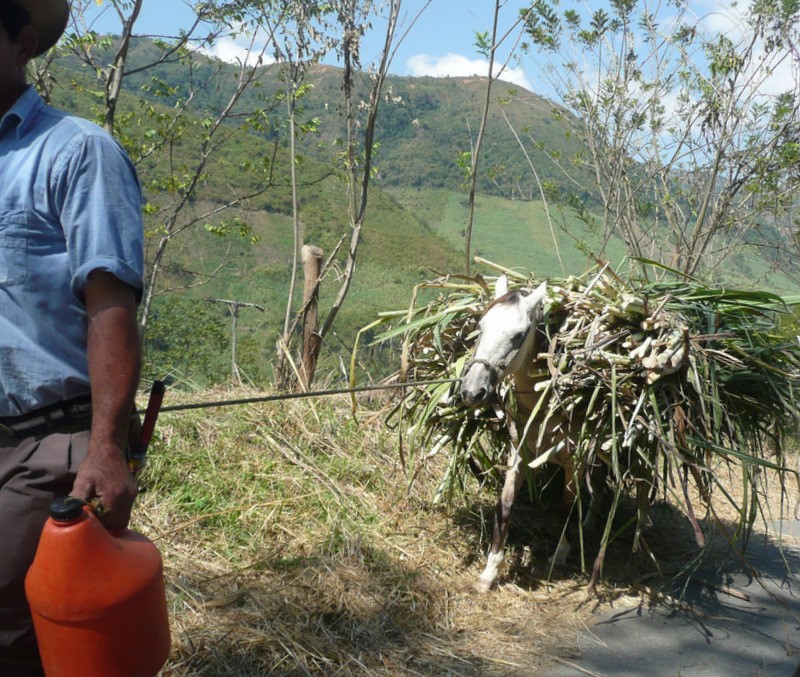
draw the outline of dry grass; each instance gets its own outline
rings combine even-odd
[[[394,436],[385,429],[382,412],[360,410],[358,422],[351,417],[346,398],[333,398],[162,414],[133,526],[156,540],[164,558],[174,645],[163,675],[531,675],[554,656],[569,659],[574,653],[577,635],[597,608],[641,603],[631,584],[649,578],[658,570],[645,554],[632,555],[624,534],[611,545],[597,594],[589,597],[579,561],[548,576],[546,559],[562,528],[546,509],[521,502],[515,510],[509,542],[509,569],[499,589],[483,596],[472,588],[482,567],[496,492],[474,486],[464,501],[449,512],[430,506],[437,481],[436,468],[420,477],[409,495]],[[662,503],[653,510],[655,526],[648,540],[665,574],[676,573],[697,555],[689,524],[676,508]],[[167,402],[227,399],[252,393],[215,392],[191,397],[168,393]]]

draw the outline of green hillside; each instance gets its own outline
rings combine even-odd
[[[211,161],[190,213],[202,214],[254,181],[241,167],[274,154],[273,186],[224,217],[229,221],[235,217],[250,226],[258,242],[215,235],[206,228],[196,228],[171,240],[169,260],[159,286],[150,344],[185,363],[176,365],[188,378],[203,382],[228,369],[227,341],[229,309],[205,299],[222,298],[261,305],[265,311],[242,311],[239,320],[239,362],[254,379],[266,376],[283,321],[289,280],[292,246],[287,150],[275,130],[234,136]],[[454,134],[449,122],[462,108],[466,125],[477,128],[482,81],[462,82],[401,78],[389,84],[402,103],[385,104],[378,134],[377,172],[371,192],[368,216],[362,233],[354,282],[327,347],[330,357],[345,357],[359,328],[371,322],[380,311],[406,307],[415,284],[443,272],[462,272],[464,240],[457,235],[467,226],[460,171],[455,162],[456,153],[469,147],[469,134]],[[339,98],[341,72],[320,66],[312,75],[315,85],[303,103],[303,120],[318,115],[324,118],[305,148],[300,170],[300,214],[305,242],[321,246],[327,256],[342,237],[349,242],[345,183],[331,168],[342,121],[331,102]],[[474,252],[498,261],[527,266],[525,259],[508,260],[500,245],[506,241],[528,240],[538,231],[530,204],[493,197],[490,204],[479,201]],[[135,113],[124,121],[134,156],[158,117],[169,115],[170,103],[181,96],[185,72],[178,63],[158,67],[156,76],[177,93],[158,97],[142,73],[127,79],[119,109]],[[52,102],[88,117],[95,116],[94,73],[67,57],[54,67],[55,81],[67,85],[54,88]],[[199,92],[193,118],[195,125],[203,113],[213,115],[228,95],[229,66],[201,58],[194,76],[209,79],[218,68],[215,84]],[[164,209],[171,198],[155,188],[168,177],[166,165],[146,157],[138,167],[150,201]],[[190,135],[174,145],[172,165],[190,165],[199,152],[198,137]],[[341,265],[335,266],[321,290],[321,311],[327,311],[340,286]],[[562,273],[558,266],[547,265],[549,244],[538,238],[532,250],[541,257],[530,267],[542,275]],[[262,102],[252,98],[240,104],[242,109],[265,104],[280,85],[273,72],[259,89]],[[522,157],[510,147],[500,152],[495,130],[487,136],[486,158]],[[131,63],[132,68],[156,56],[154,44],[137,40]],[[568,267],[585,268],[585,259],[562,234],[558,240],[570,250]],[[149,214],[146,227],[155,234],[159,231],[162,213]],[[444,220],[437,212],[437,201],[445,196],[451,205]],[[402,186],[410,194],[431,195],[430,201],[410,202]],[[151,116],[142,115],[139,100],[152,101]],[[386,373],[395,367],[384,359],[375,369]],[[208,344],[202,356],[196,343]],[[519,119],[525,109],[519,106],[514,113]],[[159,241],[152,237],[150,249]]]
[[[168,262],[162,275],[148,339],[151,356],[165,357],[158,364],[200,384],[223,379],[230,369],[230,309],[205,299],[222,298],[260,305],[265,311],[243,310],[239,318],[239,365],[255,381],[268,378],[284,316],[292,259],[292,219],[285,130],[277,124],[284,111],[276,107],[269,117],[275,124],[259,131],[237,132],[212,156],[188,214],[199,215],[256,184],[246,166],[268,160],[272,184],[240,207],[171,239]],[[389,78],[393,100],[382,103],[376,139],[379,143],[366,223],[362,231],[354,282],[322,356],[325,369],[340,371],[358,329],[371,322],[379,312],[407,307],[414,285],[440,273],[463,273],[467,201],[456,156],[470,147],[470,137],[478,127],[486,79]],[[551,202],[548,219],[530,168],[504,118],[523,136],[540,181],[573,191],[544,151],[555,152],[564,162],[578,151],[549,102],[526,91],[509,94],[507,85],[497,82],[485,144],[473,234],[473,253],[506,266],[530,270],[541,278],[583,273],[598,247],[598,238],[584,222]],[[305,242],[323,247],[326,258],[341,239],[345,242],[320,291],[323,318],[338,291],[351,232],[347,212],[347,186],[335,165],[343,129],[339,109],[341,71],[319,66],[308,75],[314,86],[302,101],[301,121],[319,118],[316,132],[304,137],[299,173],[300,216]],[[120,102],[124,130],[135,156],[155,124],[163,124],[178,101],[185,96],[186,66],[175,61],[127,78]],[[186,123],[190,133],[175,144],[169,157],[169,167],[191,166],[200,152],[203,116],[214,116],[230,94],[232,67],[198,56],[191,75],[210,84],[198,91]],[[53,103],[88,117],[96,115],[95,73],[66,57],[54,66]],[[792,290],[791,282],[771,273],[764,260],[747,252],[723,275],[734,284]],[[154,156],[143,158],[138,167],[150,203],[164,210],[172,199],[160,184],[170,177],[167,162]],[[241,112],[274,104],[281,87],[278,69],[264,69],[261,85],[239,105]],[[235,218],[251,227],[256,243],[234,235],[214,235],[221,221]],[[152,42],[137,40],[133,46],[131,68],[151,60],[159,50]],[[396,356],[378,355],[369,367],[376,375],[396,368]],[[573,167],[578,190],[591,206],[590,180]],[[165,213],[155,210],[147,216],[147,230],[157,236]],[[612,241],[605,252],[615,265],[624,258],[620,242]],[[150,253],[159,238],[151,237]]]
[[[378,182],[393,186],[460,189],[464,178],[456,161],[459,154],[469,151],[477,136],[486,88],[485,77],[456,78],[402,77],[390,76],[384,89],[392,95],[382,102],[376,134],[380,147],[377,153]],[[503,115],[521,137],[542,181],[549,181],[565,190],[576,191],[546,155],[544,149],[570,159],[580,150],[576,141],[567,134],[568,128],[563,120],[564,111],[542,97],[499,81],[494,84],[490,113],[483,146],[479,188],[485,193],[527,199],[540,197],[528,163]],[[326,162],[341,149],[333,144],[344,137],[344,122],[340,113],[342,72],[339,68],[317,65],[305,76],[312,89],[299,103],[302,109],[301,120],[319,120],[319,133],[309,138],[304,152]],[[237,67],[198,54],[192,57],[192,81],[209,83],[193,92],[191,110],[198,115],[214,114],[226,104],[235,86]],[[187,64],[172,60],[146,71],[135,72],[123,82],[127,91],[165,106],[187,97]],[[276,121],[286,113],[283,105],[275,101],[284,91],[281,68],[275,64],[260,69],[258,86],[247,92],[236,107],[239,112],[275,108],[270,118]],[[133,71],[156,60],[160,51],[151,40],[139,39],[132,41],[128,66]],[[356,100],[366,100],[370,79],[364,74],[356,74]],[[574,168],[573,178],[584,185],[583,197],[590,196],[591,177]],[[75,57],[66,57],[59,62],[72,70],[89,71]],[[277,134],[277,127],[261,133],[268,138]],[[559,111],[562,117],[557,119],[553,112]]]

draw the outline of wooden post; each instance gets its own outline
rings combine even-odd
[[[303,245],[301,253],[304,272],[303,313],[303,347],[301,377],[302,383],[299,384],[298,390],[303,389],[308,390],[313,380],[318,356],[321,346],[321,339],[317,332],[318,310],[318,282],[323,254],[322,248],[311,245]]]

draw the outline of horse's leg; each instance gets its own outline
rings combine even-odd
[[[572,549],[567,536],[567,532],[566,523],[568,519],[577,494],[577,488],[575,478],[575,467],[573,459],[570,455],[566,454],[559,458],[557,462],[561,465],[564,471],[564,486],[560,509],[560,513],[564,521],[565,526],[562,531],[558,544],[554,553],[549,559],[550,565],[564,565],[567,557]]]
[[[585,533],[594,534],[595,530],[597,526],[602,505],[605,482],[605,468],[604,464],[597,465],[596,463],[592,463],[584,472],[586,483],[590,493],[589,508],[582,524],[582,527]]]
[[[515,498],[520,489],[525,478],[522,455],[517,451],[516,435],[512,435],[512,458],[506,473],[503,489],[495,511],[491,547],[487,559],[487,564],[476,585],[478,591],[483,592],[489,591],[497,578],[504,561],[504,548],[508,533],[511,513]]]
[[[603,486],[602,477],[596,477],[598,469],[593,467],[583,468],[576,474],[575,469],[575,463],[572,455],[565,455],[557,459],[564,469],[565,479],[560,511],[565,523],[569,517],[574,503],[578,495],[577,477],[584,476],[590,492],[589,505],[581,526],[585,533],[592,534],[595,530],[602,505],[602,492]],[[551,564],[563,565],[572,548],[567,536],[567,530],[564,528],[555,552],[549,560]]]

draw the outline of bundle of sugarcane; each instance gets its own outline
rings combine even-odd
[[[783,298],[771,293],[716,289],[688,279],[664,282],[627,282],[606,266],[579,277],[549,281],[541,330],[546,337],[530,368],[538,373],[542,415],[581,421],[572,428],[571,452],[589,462],[600,461],[609,467],[609,481],[618,492],[645,485],[652,497],[659,487],[680,487],[688,503],[686,477],[692,478],[703,496],[719,481],[714,465],[720,460],[739,464],[745,485],[744,505],[734,500],[723,486],[722,490],[739,511],[742,526],[750,526],[756,514],[757,493],[745,490],[759,470],[768,468],[788,474],[783,457],[785,435],[794,430],[798,419],[796,394],[800,379],[800,349],[796,337],[780,333],[780,321],[800,298]],[[479,412],[461,404],[457,382],[411,388],[391,413],[390,422],[406,421],[406,454],[413,475],[423,461],[445,450],[451,451],[436,498],[450,501],[471,474],[490,475],[502,467],[509,443],[506,412],[513,410],[512,391],[505,383],[499,387],[497,403]],[[442,278],[424,285],[441,291],[435,300],[402,313],[387,313],[381,320],[395,325],[375,341],[404,336],[402,378],[418,381],[459,377],[477,337],[477,322],[491,295],[482,277],[465,283]],[[511,273],[512,286],[532,286],[533,278]],[[548,458],[545,449],[537,464]]]

